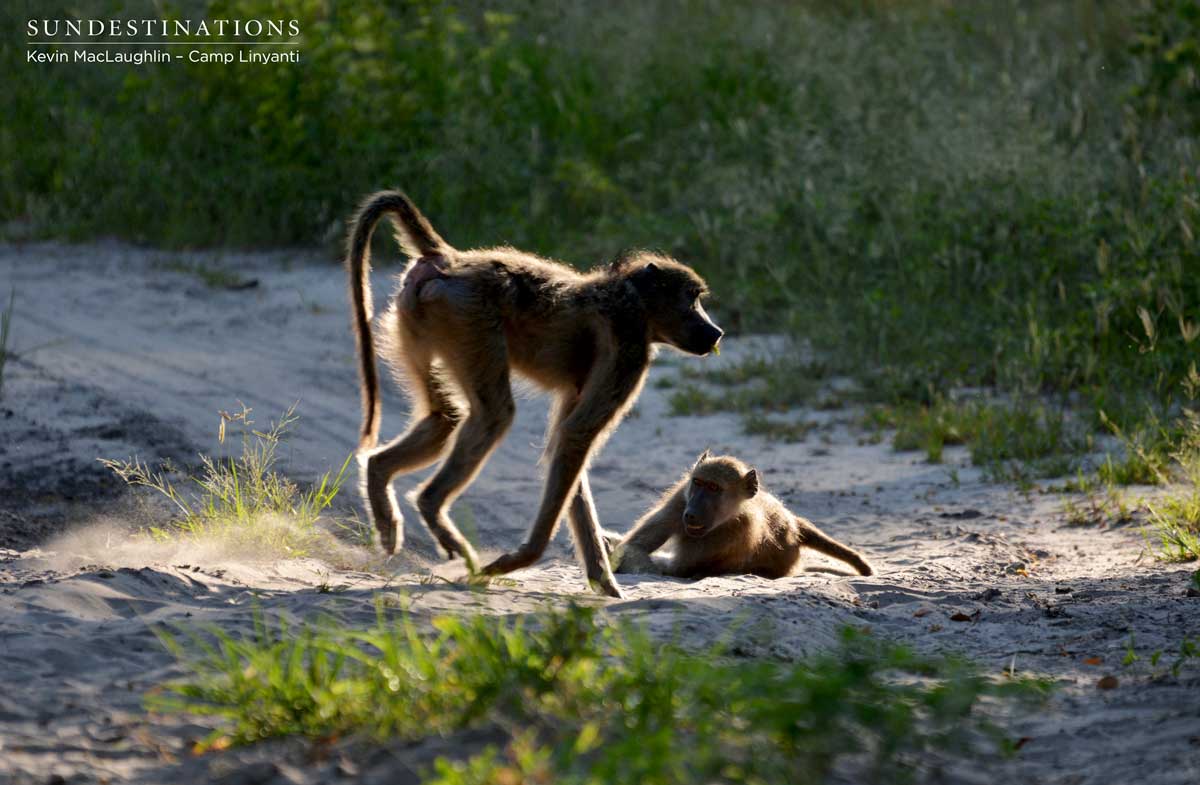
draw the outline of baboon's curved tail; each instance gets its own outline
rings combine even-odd
[[[368,197],[360,207],[352,223],[347,246],[346,266],[349,274],[353,320],[360,362],[363,417],[359,449],[368,449],[376,445],[381,414],[378,376],[371,328],[372,308],[370,281],[370,242],[377,224],[385,214],[391,219],[397,241],[405,254],[411,258],[441,255],[451,250],[450,246],[439,236],[430,223],[405,194],[399,191],[382,191]]]
[[[801,536],[805,546],[842,561],[850,565],[862,575],[868,576],[873,574],[873,569],[863,556],[853,549],[833,539],[805,519],[797,519],[800,524]]]

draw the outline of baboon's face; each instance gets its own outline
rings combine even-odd
[[[668,259],[661,258],[635,271],[630,277],[645,304],[654,341],[668,344],[693,355],[706,355],[715,349],[724,332],[709,317],[701,302],[707,291],[703,280],[688,267]]]
[[[758,478],[755,469],[745,467],[734,459],[726,458],[709,458],[706,452],[693,469],[685,492],[686,506],[683,515],[683,533],[690,538],[702,538],[724,524],[736,518],[744,502],[758,493]]]

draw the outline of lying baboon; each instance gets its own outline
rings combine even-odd
[[[515,417],[509,372],[516,372],[555,394],[544,455],[549,470],[540,506],[525,543],[482,568],[485,574],[503,573],[529,565],[541,556],[564,512],[568,514],[579,558],[594,589],[619,598],[586,475],[587,462],[632,404],[640,390],[657,342],[697,355],[709,354],[723,335],[700,304],[707,286],[691,268],[664,256],[645,252],[626,254],[606,266],[587,272],[510,248],[458,251],[445,242],[403,192],[387,191],[368,197],[352,223],[347,259],[361,368],[364,418],[359,447],[365,497],[384,549],[392,553],[402,542],[402,518],[391,487],[392,477],[436,462],[454,434],[453,444],[440,467],[415,495],[417,509],[450,559],[460,554],[474,572],[478,557],[445,511],[472,480]],[[403,252],[412,260],[382,321],[384,354],[410,395],[414,408],[409,430],[388,444],[376,449],[380,415],[379,391],[371,326],[368,247],[376,224],[387,214]]]
[[[732,456],[711,457],[706,450],[689,473],[664,494],[658,505],[641,518],[627,535],[614,542],[615,536],[606,532],[618,573],[646,572],[687,578],[746,573],[774,579],[791,574],[804,548],[810,548],[850,564],[862,575],[872,575],[872,568],[859,553],[827,536],[809,521],[790,512],[779,500],[761,488],[757,472]],[[671,559],[654,556],[654,552],[673,538],[675,551]]]

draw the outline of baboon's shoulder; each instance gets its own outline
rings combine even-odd
[[[567,283],[581,281],[585,275],[565,263],[509,247],[503,246],[462,252],[459,256],[460,266],[480,274],[491,274],[499,276],[521,276],[528,279],[547,282],[556,281]]]

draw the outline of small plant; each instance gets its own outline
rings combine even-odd
[[[789,442],[802,442],[817,424],[806,421],[788,422],[768,417],[764,412],[783,411],[814,399],[820,381],[828,375],[828,368],[818,363],[800,363],[788,358],[772,359],[754,357],[742,362],[710,370],[698,370],[688,367],[681,368],[680,377],[692,381],[678,387],[669,399],[672,416],[706,415],[724,411],[741,413],[744,433]],[[837,396],[826,396],[815,401],[819,408],[839,408],[843,403]],[[710,391],[713,385],[721,388],[719,392]]]
[[[671,395],[669,399],[670,412],[672,416],[685,416],[713,414],[730,408],[725,399],[719,398],[707,392],[694,384],[689,384],[678,387]]]
[[[1105,461],[1097,470],[1098,479],[1106,484],[1125,485],[1141,484],[1146,485],[1163,485],[1170,481],[1171,448],[1177,441],[1180,434],[1173,434],[1163,427],[1156,414],[1150,411],[1143,427],[1129,434],[1114,422],[1102,409],[1098,413],[1100,421],[1116,437],[1123,447],[1123,456],[1116,461],[1111,454],[1105,456]]]
[[[370,549],[375,546],[376,529],[371,522],[360,517],[357,510],[352,510],[347,517],[335,519],[331,521],[333,529],[338,532],[341,539],[361,548]]]
[[[1182,480],[1182,485],[1168,495],[1147,502],[1148,524],[1147,539],[1157,539],[1157,555],[1163,559],[1173,561],[1189,561],[1200,559],[1200,413],[1185,408],[1179,423],[1180,435],[1171,454],[1174,465],[1174,476]]]
[[[170,259],[161,263],[162,268],[170,271],[182,273],[194,276],[210,288],[217,289],[229,289],[233,290],[251,288],[258,284],[254,279],[246,279],[231,271],[205,263],[191,263],[178,259]]]
[[[918,406],[913,404],[874,408],[864,421],[869,428],[894,427],[893,446],[895,450],[923,450],[930,463],[940,463],[945,446],[967,445],[973,464],[984,467],[993,478],[1026,484],[1034,478],[1060,476],[1071,472],[1087,443],[1078,430],[1071,426],[1062,412],[1039,402],[994,403],[976,400],[959,401],[936,397],[931,404]]]
[[[830,369],[823,363],[800,361],[790,354],[775,358],[753,357],[741,362],[711,369],[682,366],[680,373],[682,378],[728,389],[725,395],[711,399],[716,409],[746,413],[759,410],[781,411],[812,401],[822,381],[829,376]]]
[[[1111,526],[1133,522],[1136,507],[1130,504],[1125,495],[1115,488],[1110,486],[1102,491],[1098,490],[1086,492],[1082,501],[1078,502],[1068,499],[1064,504],[1063,511],[1066,522],[1071,525],[1080,526],[1088,525]]]
[[[1181,639],[1174,658],[1169,667],[1166,671],[1159,671],[1158,667],[1164,656],[1164,650],[1158,649],[1145,656],[1137,652],[1135,639],[1132,633],[1126,645],[1126,652],[1122,659],[1122,665],[1128,668],[1143,660],[1147,660],[1152,670],[1150,674],[1152,678],[1162,678],[1169,674],[1174,677],[1178,677],[1183,669],[1200,661],[1200,637],[1191,637],[1186,635]]]
[[[743,420],[743,426],[745,433],[752,435],[761,435],[772,441],[779,440],[787,442],[803,442],[811,431],[817,427],[816,423],[807,420],[787,421],[770,418],[760,414],[747,414]]]
[[[161,633],[164,644],[178,656],[188,676],[147,696],[151,709],[214,717],[221,724],[198,748],[203,750],[293,734],[317,738],[356,734],[377,739],[417,739],[470,727],[493,728],[511,739],[503,753],[492,747],[459,764],[442,760],[435,765],[437,783],[497,782],[614,783],[741,781],[821,783],[835,765],[869,766],[875,777],[893,781],[935,751],[970,753],[1011,748],[1002,731],[976,711],[981,700],[1031,698],[1045,694],[1046,684],[1026,678],[990,680],[959,660],[921,657],[847,628],[836,651],[799,662],[728,660],[720,649],[696,655],[657,640],[629,624],[604,624],[595,609],[576,607],[526,618],[442,617],[432,620],[433,633],[421,633],[408,615],[390,622],[381,603],[375,625],[362,631],[332,623],[296,629],[283,620],[271,625],[260,616],[251,635],[236,638],[219,629],[188,635],[190,647],[175,634]]]
[[[1200,558],[1200,491],[1194,487],[1185,492],[1146,503],[1150,528],[1146,537],[1157,539],[1157,555],[1166,561],[1193,561]]]
[[[293,405],[264,432],[253,428],[250,409],[244,407],[237,413],[220,412],[219,442],[224,442],[228,425],[242,429],[241,455],[224,459],[201,456],[202,468],[199,473],[183,473],[167,462],[156,470],[136,458],[124,461],[100,459],[101,463],[130,485],[150,488],[171,503],[176,513],[165,525],[149,529],[156,539],[223,539],[289,556],[309,556],[325,535],[315,524],[322,512],[330,506],[340,491],[350,460],[349,456],[336,475],[328,472],[309,490],[302,492],[295,484],[275,471],[278,447],[298,418]],[[179,485],[171,478],[182,475]]]
[[[469,573],[458,577],[450,578],[428,572],[419,579],[420,585],[428,586],[443,584],[453,586],[464,586],[472,591],[483,591],[492,587],[509,588],[517,588],[520,584],[517,580],[501,575],[486,575],[478,573]]]

